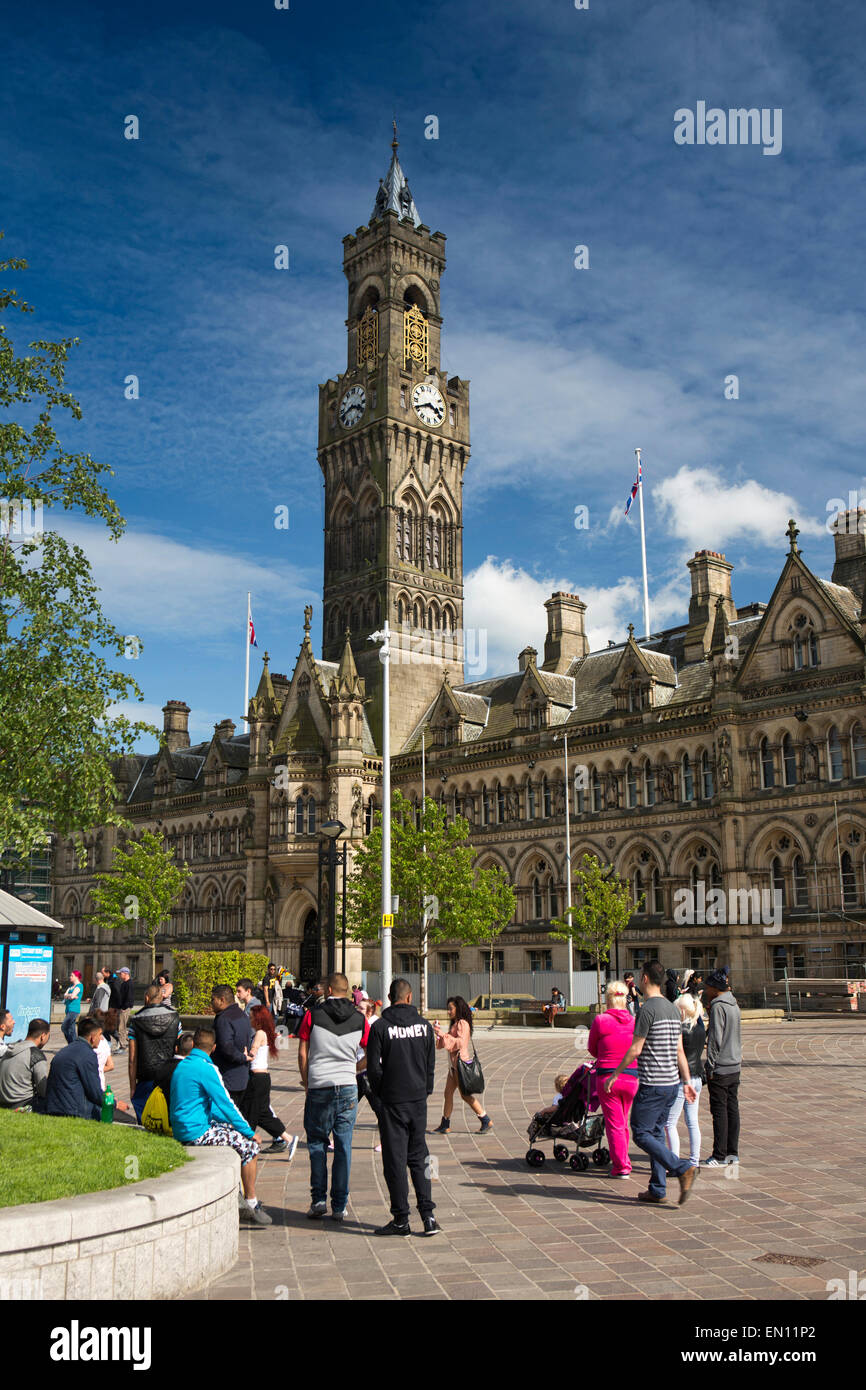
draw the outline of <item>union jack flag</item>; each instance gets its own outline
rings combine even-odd
[[[625,507],[625,516],[628,516],[629,512],[637,494],[642,481],[642,468],[640,460],[638,466],[637,478],[633,486]]]
[[[257,644],[255,630],[252,618],[250,616],[249,623],[249,644],[257,648]]]

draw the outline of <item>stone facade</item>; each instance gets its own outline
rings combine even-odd
[[[468,383],[440,373],[440,294],[445,239],[422,224],[395,150],[370,222],[344,241],[344,268],[349,285],[347,372],[320,387],[319,454],[326,494],[323,657],[317,659],[310,640],[311,610],[291,677],[270,672],[267,654],[244,734],[223,720],[209,742],[190,747],[185,703],[165,705],[165,747],[153,756],[129,758],[117,771],[120,796],[134,828],[160,829],[193,878],[165,937],[165,950],[222,943],[263,950],[302,976],[318,972],[319,833],[323,821],[342,821],[350,857],[381,804],[381,664],[369,634],[387,620],[391,629],[392,784],[420,800],[423,737],[428,792],[468,819],[481,864],[500,863],[518,891],[517,917],[498,947],[505,971],[566,967],[567,947],[549,937],[550,919],[565,907],[566,803],[574,866],[586,852],[616,866],[644,899],[619,944],[620,969],[654,953],[676,966],[730,964],[738,985],[756,990],[785,967],[797,975],[853,969],[866,958],[864,907],[866,732],[863,598],[866,587],[865,516],[852,512],[839,518],[832,581],[807,568],[791,521],[787,554],[770,601],[736,606],[726,556],[703,549],[688,562],[692,595],[683,625],[590,652],[581,598],[560,592],[548,599],[543,661],[527,646],[510,674],[463,680],[462,481],[469,454]],[[88,867],[78,871],[68,846],[59,848],[52,911],[68,928],[67,960],[84,967],[137,954],[134,945],[94,939],[87,924],[92,873],[108,866],[116,832],[104,827],[87,836]],[[431,967],[476,970],[487,964],[479,949],[436,948]],[[378,965],[376,950],[349,947],[349,974]],[[781,893],[779,917],[761,921],[762,893]],[[396,941],[395,966],[410,969]]]

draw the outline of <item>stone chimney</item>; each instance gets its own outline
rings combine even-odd
[[[548,628],[545,640],[543,669],[558,674],[565,674],[575,659],[588,655],[589,646],[585,631],[584,620],[586,606],[577,595],[559,591],[545,602],[547,612]]]
[[[689,605],[689,627],[685,637],[685,661],[689,662],[702,660],[709,649],[717,615],[718,599],[722,599],[722,611],[728,622],[736,621],[737,614],[731,591],[731,575],[733,568],[722,553],[701,549],[687,564],[691,577],[691,595]]]
[[[520,653],[518,659],[518,668],[520,672],[525,672],[531,661],[535,662],[537,657],[537,649],[527,645]]]
[[[831,577],[833,583],[851,589],[862,605],[866,596],[866,510],[858,509],[841,512],[834,518],[832,525],[834,537],[835,561]]]
[[[230,739],[234,736],[236,725],[232,720],[227,718],[214,726],[215,730],[215,734],[218,740],[226,740]]]
[[[190,739],[188,729],[188,720],[191,708],[183,701],[169,700],[163,708],[165,741],[169,751],[173,752],[190,746]]]

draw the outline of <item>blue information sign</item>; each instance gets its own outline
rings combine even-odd
[[[16,1025],[9,1041],[16,1041],[25,1037],[31,1020],[38,1017],[50,1020],[52,981],[53,946],[11,944],[7,947],[9,955],[6,1000],[6,1006],[12,1013]]]

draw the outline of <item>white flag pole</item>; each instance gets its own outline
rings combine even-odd
[[[248,723],[249,689],[250,636],[251,610],[251,593],[248,591],[247,601],[246,644],[245,667],[245,685],[243,713],[244,721]]]
[[[643,497],[643,484],[641,462],[641,449],[636,447],[635,452],[637,458],[639,471],[641,475],[638,490],[639,496],[643,586],[643,600],[645,635],[647,641],[650,636],[650,623],[648,589],[645,532],[644,506]]]

